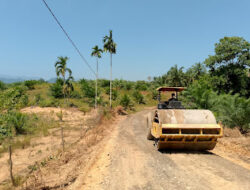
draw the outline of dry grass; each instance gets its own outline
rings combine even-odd
[[[100,111],[98,112],[94,110],[87,114],[86,115],[76,109],[63,109],[63,122],[56,121],[64,126],[65,132],[65,152],[61,152],[60,137],[60,132],[59,128],[50,129],[46,137],[31,139],[29,147],[24,146],[22,152],[19,148],[14,154],[13,161],[14,159],[14,172],[15,176],[19,176],[20,172],[22,173],[22,180],[17,184],[21,185],[16,189],[41,189],[49,187],[55,189],[59,189],[66,186],[69,186],[84,169],[89,164],[91,159],[94,158],[97,153],[94,149],[102,140],[107,134],[111,132],[112,127],[110,125],[114,120],[114,112],[107,111]],[[29,114],[34,113],[42,115],[49,118],[58,119],[56,115],[61,109],[55,108],[40,108],[37,107],[33,108],[27,108],[21,111]],[[5,181],[0,182],[0,187],[9,188],[8,172],[6,171],[5,177],[0,175],[0,179],[7,177]],[[5,155],[4,157],[0,159],[0,163],[5,162],[7,158]],[[0,167],[0,170],[7,170],[7,166]]]
[[[56,155],[56,159],[48,161],[46,166],[43,169],[32,172],[27,181],[27,189],[40,189],[44,188],[59,189],[63,187],[65,188],[71,184],[76,180],[77,176],[81,174],[90,162],[92,153],[96,153],[95,148],[112,129],[110,124],[114,119],[109,120],[103,117],[103,112],[99,112],[95,117],[89,118],[87,124],[88,128],[84,130],[82,135],[76,143],[74,143],[67,147],[64,153],[60,152]]]

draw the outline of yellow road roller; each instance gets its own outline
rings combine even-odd
[[[182,104],[178,99],[178,93],[186,89],[183,87],[161,87],[157,89],[158,93],[158,98],[157,96],[159,102],[156,110],[154,110],[151,114],[147,116],[148,133],[147,138],[149,140],[155,140],[155,144],[158,150],[194,150],[198,151],[203,150],[212,150],[215,146],[217,142],[217,139],[223,136],[223,129],[221,125],[217,123],[215,118],[212,112],[208,110],[185,109]],[[161,98],[163,92],[172,92],[172,97],[166,101],[162,101]]]

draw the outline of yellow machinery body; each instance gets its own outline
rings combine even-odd
[[[157,147],[159,150],[164,149],[172,149],[176,150],[180,149],[187,150],[211,150],[215,147],[218,138],[222,137],[223,133],[223,129],[221,125],[216,123],[216,119],[210,110],[199,110],[177,109],[156,109],[148,122],[150,128],[149,130],[148,139],[155,139],[156,141]]]

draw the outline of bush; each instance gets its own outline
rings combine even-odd
[[[114,89],[112,89],[112,100],[116,100],[118,96],[118,90]],[[105,88],[105,92],[108,96],[110,93],[110,88],[108,87],[109,88]]]
[[[120,101],[120,105],[124,107],[125,110],[129,109],[133,109],[134,106],[132,101],[130,97],[126,94],[124,94],[121,99]]]
[[[46,98],[48,99],[43,99],[39,102],[39,106],[44,107],[58,107],[59,105],[60,104],[58,99],[53,99],[55,98],[50,99]]]
[[[0,140],[3,140],[4,138],[20,134],[24,134],[26,130],[25,129],[27,121],[27,116],[19,112],[13,111],[2,114],[0,114]]]
[[[0,110],[9,109],[19,109],[27,105],[28,103],[28,97],[26,94],[26,88],[23,87],[23,86],[19,86],[21,87],[10,88],[4,91],[0,94]]]
[[[78,99],[82,98],[81,94],[77,91],[75,89],[72,93],[71,91],[70,97],[73,98]]]
[[[124,90],[131,90],[133,86],[133,83],[128,81],[127,81],[124,88],[126,89]]]
[[[91,85],[90,82],[84,79],[81,79],[79,83],[80,83],[81,87],[82,92],[83,90],[84,97],[91,98],[95,98],[95,90],[94,85]]]
[[[137,90],[133,92],[133,96],[136,102],[136,103],[141,104],[145,104],[144,96],[138,91]]]
[[[36,89],[35,88],[35,86],[38,82],[34,80],[28,80],[24,82],[24,85],[30,90]]]
[[[98,81],[101,87],[106,88],[104,87],[109,87],[110,85],[110,81],[105,79],[99,79]]]
[[[8,130],[7,123],[7,118],[6,114],[1,114],[0,112],[0,143],[1,145],[1,141],[8,136],[11,136],[11,130]]]
[[[39,104],[42,99],[41,95],[40,94],[36,94],[35,97],[35,105],[39,105]]]
[[[41,133],[44,135],[48,134],[48,129],[51,128],[58,127],[57,123],[52,119],[48,118],[40,117],[34,114],[30,115],[28,115],[18,112],[14,111],[10,111],[3,114],[0,114],[0,144],[2,143],[4,139],[8,137],[12,137],[16,135],[25,134],[30,134]]]
[[[146,91],[148,89],[149,85],[147,82],[143,81],[137,81],[135,85],[135,89],[141,91]]]
[[[217,112],[218,116],[218,120],[222,121],[222,123],[226,126],[231,127],[229,128],[239,127],[239,129],[243,134],[247,132],[250,128],[250,99],[246,99],[239,96],[239,94],[234,95],[227,94],[218,96],[218,100],[213,109]]]
[[[189,108],[202,109],[212,109],[217,98],[217,93],[212,90],[212,87],[210,81],[207,77],[204,77],[199,80],[192,83],[183,93],[182,100],[185,106],[185,107]]]
[[[8,126],[10,126],[14,127],[15,131],[15,132],[17,135],[20,134],[24,134],[26,130],[25,129],[27,121],[27,116],[19,112],[10,112],[8,118]]]
[[[54,98],[62,98],[64,97],[63,92],[63,80],[61,79],[57,79],[56,82],[57,83],[55,83],[50,86],[50,90],[51,94]]]
[[[112,100],[116,100],[118,96],[118,91],[114,89],[112,91]]]
[[[0,90],[5,90],[7,88],[5,84],[5,82],[4,84],[1,80],[0,82]]]
[[[151,96],[153,100],[157,100],[158,96],[158,92],[155,90],[153,90],[151,94]]]

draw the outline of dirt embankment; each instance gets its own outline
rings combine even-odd
[[[109,122],[104,118],[102,113],[94,110],[85,115],[84,113],[75,109],[46,108],[34,107],[32,108],[26,108],[22,110],[23,113],[43,115],[44,118],[48,117],[58,120],[57,113],[63,112],[63,122],[59,122],[59,125],[63,125],[64,131],[66,149],[64,153],[61,150],[61,139],[60,128],[55,128],[50,130],[48,135],[33,138],[29,147],[21,150],[15,150],[13,156],[14,168],[13,172],[16,177],[20,178],[19,183],[24,180],[26,182],[16,189],[41,189],[45,188],[50,189],[59,189],[68,186],[75,181],[80,174],[83,175],[84,171],[88,171],[87,167],[90,166],[101,150],[99,143],[101,141],[111,132],[113,127],[115,126],[111,124],[117,122],[120,118],[114,118],[111,114]],[[8,154],[6,153],[0,157],[0,189],[8,189],[10,185],[8,167]]]

